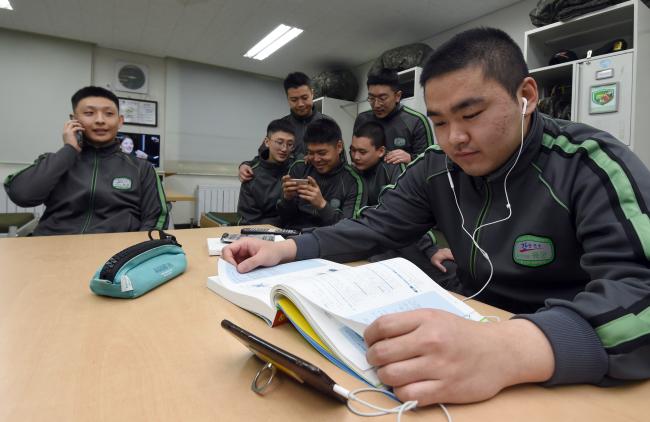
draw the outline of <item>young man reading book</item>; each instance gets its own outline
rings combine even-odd
[[[298,229],[331,225],[344,218],[356,217],[364,201],[363,184],[358,174],[341,159],[343,144],[341,132],[336,122],[330,119],[321,119],[310,124],[305,131],[304,140],[307,149],[308,165],[302,160],[295,161],[288,174],[282,178],[283,188],[283,196],[277,206],[282,222],[282,227]]]
[[[8,195],[19,206],[30,207],[45,203],[45,211],[34,231],[34,235],[80,234],[87,233],[122,232],[166,228],[168,213],[164,191],[152,165],[146,161],[122,152],[116,135],[123,122],[123,116],[119,114],[119,100],[112,92],[100,87],[89,86],[81,89],[71,97],[73,113],[63,127],[63,147],[56,152],[41,155],[34,164],[19,172],[9,176],[4,183]]]
[[[285,120],[279,119],[269,123],[266,136],[263,142],[267,149],[261,153],[261,159],[252,166],[256,171],[257,176],[250,181],[242,183],[238,203],[239,225],[268,224],[279,226],[281,223],[277,208],[277,202],[282,198],[282,187],[281,178],[288,173],[289,167],[293,160],[292,152],[295,146],[295,139],[293,126]]]
[[[384,193],[380,206],[365,212],[358,220],[347,220],[277,244],[246,240],[234,245],[223,255],[243,273],[258,266],[317,256],[342,261],[358,260],[380,246],[395,248],[414,241],[435,223],[448,239],[459,268],[460,292],[496,306],[519,313],[514,319],[493,323],[475,323],[444,312],[424,309],[379,317],[365,332],[368,361],[377,366],[380,380],[393,387],[400,400],[418,400],[419,404],[482,401],[513,384],[537,382],[552,385],[583,383],[609,385],[649,378],[650,331],[647,316],[650,311],[650,221],[646,204],[650,203],[650,172],[626,146],[607,133],[582,124],[553,119],[536,111],[538,90],[515,41],[498,29],[480,28],[460,33],[436,50],[423,69],[421,77],[428,113],[434,124],[439,147],[430,147],[399,179],[395,188]]]

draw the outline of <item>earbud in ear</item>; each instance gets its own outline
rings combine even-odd
[[[523,106],[522,107],[522,115],[525,115],[526,113],[527,105],[528,101],[526,97],[522,97]]]

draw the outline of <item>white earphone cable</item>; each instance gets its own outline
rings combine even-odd
[[[489,256],[485,250],[481,248],[476,239],[478,231],[488,226],[507,221],[512,215],[512,208],[509,200],[509,196],[507,190],[507,181],[510,174],[517,164],[523,150],[524,134],[525,113],[527,104],[527,99],[523,98],[523,104],[521,118],[521,132],[520,130],[521,140],[517,155],[513,164],[507,172],[503,182],[504,194],[506,201],[506,206],[508,213],[506,217],[477,226],[471,235],[465,227],[465,219],[460,207],[458,199],[448,165],[448,158],[446,158],[447,175],[457,209],[461,217],[461,228],[471,240],[474,246],[478,249],[488,262],[490,269],[490,274],[485,284],[477,292],[462,301],[467,301],[477,296],[484,291],[491,281],[494,272],[494,268]]]

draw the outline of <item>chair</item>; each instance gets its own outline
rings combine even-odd
[[[17,237],[26,236],[32,233],[38,223],[38,220],[33,213],[0,213],[0,237]]]
[[[210,212],[206,213],[202,213],[199,224],[200,227],[212,227],[233,226],[237,225],[239,218],[237,213],[217,212]]]

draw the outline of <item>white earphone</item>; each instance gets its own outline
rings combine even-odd
[[[459,205],[458,199],[455,192],[455,187],[446,161],[448,181],[459,213],[461,218],[461,228],[472,241],[473,245],[477,248],[486,259],[490,267],[490,274],[485,284],[475,293],[463,300],[465,301],[469,300],[477,296],[487,287],[491,280],[493,275],[494,269],[493,265],[486,251],[481,248],[476,239],[476,235],[479,230],[485,227],[495,224],[507,221],[512,215],[512,211],[507,190],[507,183],[508,177],[516,165],[520,157],[523,148],[524,136],[524,128],[525,118],[528,101],[526,97],[522,97],[521,124],[521,140],[519,149],[515,160],[513,164],[506,174],[504,180],[504,193],[506,201],[506,208],[509,214],[504,218],[483,224],[477,227],[471,235],[464,226],[464,217]]]
[[[522,115],[524,115],[525,117],[528,101],[526,97],[522,97],[523,104],[522,111]]]

